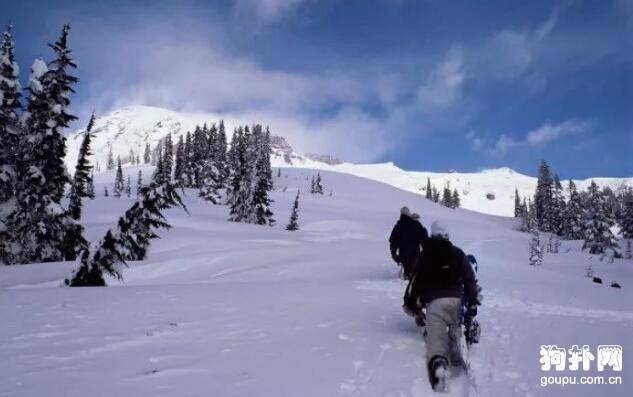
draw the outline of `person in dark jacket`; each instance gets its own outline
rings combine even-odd
[[[420,254],[421,248],[428,237],[428,232],[422,225],[419,220],[419,215],[411,213],[407,206],[401,208],[401,213],[400,218],[397,222],[392,231],[389,239],[391,255],[394,261],[403,268],[403,274],[405,279],[410,279],[417,261]]]
[[[431,229],[431,236],[426,242],[415,272],[405,292],[403,308],[408,315],[415,316],[426,306],[426,340],[429,377],[433,389],[439,391],[444,390],[449,372],[448,365],[458,366],[463,365],[459,344],[461,333],[462,295],[467,303],[467,315],[473,318],[477,314],[478,296],[478,289],[474,272],[463,251],[451,243],[448,231],[437,222],[434,222]]]

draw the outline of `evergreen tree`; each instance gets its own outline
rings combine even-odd
[[[128,174],[125,186],[124,191],[127,197],[130,198],[131,196],[131,178],[129,174]]]
[[[565,226],[564,217],[565,219],[565,210],[566,204],[563,195],[563,189],[559,177],[555,173],[553,182],[552,199],[550,211],[550,226],[551,232],[559,236],[563,235]]]
[[[552,231],[552,213],[553,191],[553,180],[549,165],[543,160],[540,165],[539,169],[536,192],[534,199],[535,213],[539,230],[546,232]]]
[[[156,167],[152,176],[152,182],[154,182],[158,184],[165,182],[165,180],[163,170],[163,166],[164,162],[162,161],[158,161],[157,160]],[[158,148],[158,152],[157,157],[162,160],[162,152],[161,145],[159,145]]]
[[[293,203],[292,211],[290,217],[289,222],[286,227],[286,230],[291,231],[295,231],[299,229],[298,220],[298,216],[299,198],[300,192],[301,191],[297,190],[297,194]]]
[[[172,177],[173,163],[173,145],[171,136],[170,132],[165,138],[163,145],[162,169],[163,177],[164,182],[171,182]]]
[[[219,191],[221,188],[220,178],[221,179],[219,171],[213,158],[209,156],[205,160],[199,176],[201,178],[199,195],[205,200],[215,204],[219,204],[221,197]]]
[[[0,47],[0,208],[5,203],[13,200],[15,193],[16,176],[17,150],[19,140],[18,121],[18,113],[21,109],[20,96],[19,68],[15,61],[14,46],[12,35],[12,26],[8,25],[3,35],[2,43]],[[5,215],[0,210],[0,231],[5,223]]]
[[[592,254],[599,254],[611,258],[620,256],[618,244],[610,229],[614,225],[614,221],[606,206],[606,200],[604,196],[593,180],[588,190],[589,195],[587,204],[584,207],[584,217],[585,241],[583,245],[583,250],[587,249]]]
[[[201,128],[197,126],[192,137],[193,141],[192,153],[192,162],[194,181],[193,186],[201,189],[203,181],[204,167],[208,153],[208,141],[206,124]]]
[[[538,266],[542,265],[543,259],[543,252],[540,240],[540,233],[538,227],[538,220],[534,210],[530,211],[529,226],[530,233],[529,252],[529,264],[533,266]]]
[[[529,216],[530,216],[527,203],[525,198],[524,196],[521,206],[521,211],[520,215],[521,221],[520,231],[526,232],[530,230],[529,223],[530,219]]]
[[[452,207],[450,208],[459,208],[461,205],[461,201],[460,196],[456,188],[453,190],[452,201]]]
[[[153,184],[142,189],[139,199],[120,217],[116,227],[109,229],[102,240],[91,249],[83,252],[77,268],[70,279],[65,280],[66,285],[73,286],[106,286],[102,273],[106,273],[120,280],[122,276],[117,265],[127,265],[127,260],[141,260],[145,259],[151,240],[158,237],[155,230],[161,228],[169,229],[171,227],[166,221],[162,213],[165,209],[176,206],[186,209],[173,184],[168,183],[164,184]]]
[[[69,123],[78,118],[67,111],[70,104],[70,96],[74,91],[73,86],[79,80],[69,72],[77,67],[71,57],[71,51],[68,47],[68,34],[71,26],[65,24],[59,38],[55,43],[49,45],[55,53],[55,58],[49,63],[47,72],[42,76],[42,81],[49,105],[50,112],[47,123],[48,130],[42,140],[42,145],[48,155],[43,159],[41,169],[48,189],[54,202],[59,203],[64,194],[65,186],[70,180],[65,167],[64,160],[66,152],[65,138],[63,134],[63,129],[68,127]]]
[[[93,113],[90,119],[83,139],[80,148],[77,162],[69,196],[69,206],[68,211],[72,219],[76,220],[80,220],[81,216],[82,203],[82,199],[90,196],[88,189],[92,175],[92,168],[89,158],[92,154],[90,146],[91,144],[92,134],[91,132],[94,124],[95,118]]]
[[[323,187],[321,182],[322,182],[320,175],[320,173],[317,173],[317,177],[313,177],[312,187],[311,188],[311,193],[315,194],[319,194],[323,195]]]
[[[142,176],[142,172],[140,169],[138,172],[137,180],[137,184],[136,193],[137,197],[140,196],[141,190],[143,186]]]
[[[149,142],[147,142],[145,146],[144,154],[143,156],[143,160],[144,164],[149,164],[151,161],[151,150]]]
[[[124,181],[121,163],[120,157],[117,157],[117,167],[114,185],[113,194],[115,197],[120,198],[122,193],[124,189]]]
[[[567,239],[576,240],[584,238],[583,212],[581,200],[580,196],[573,181],[570,178],[568,186],[569,194],[569,199],[565,207],[563,227],[563,234]]]
[[[518,189],[515,188],[515,192],[514,211],[514,217],[517,218],[522,216],[522,208],[521,199],[518,192]]]
[[[251,140],[248,126],[243,129],[239,127],[234,134],[231,146],[232,156],[231,160],[232,164],[231,175],[228,193],[230,212],[229,220],[236,222],[248,222],[251,213],[252,187],[252,170],[249,163],[250,157],[248,143]]]
[[[449,183],[446,183],[445,187],[444,187],[442,195],[441,204],[446,207],[452,208],[453,205],[452,200],[452,192],[451,192]]]
[[[253,207],[253,223],[272,226],[275,222],[270,205],[272,201],[267,194],[273,189],[273,183],[272,170],[270,162],[270,155],[271,151],[270,142],[270,134],[268,130],[263,131],[261,125],[255,125],[252,134],[254,157],[254,186],[251,204]],[[320,186],[320,175],[317,176],[318,186]],[[319,194],[323,194],[323,190],[321,186],[320,189]]]
[[[113,154],[111,144],[109,147],[108,156],[107,154],[106,170],[112,170],[115,168],[115,164]]]
[[[174,179],[175,183],[181,186],[186,186],[186,176],[184,171],[186,159],[185,156],[185,147],[183,137],[184,136],[180,135],[176,148],[176,154],[174,170]]]
[[[439,192],[435,186],[433,186],[432,189],[432,199],[435,203],[439,203],[440,201],[440,194]]]
[[[64,213],[60,205],[61,195],[63,191],[62,177],[66,177],[63,161],[64,148],[59,149],[58,141],[64,144],[63,137],[59,133],[56,122],[52,115],[51,103],[46,85],[43,80],[49,69],[43,60],[36,59],[32,67],[28,82],[28,93],[27,112],[23,115],[21,130],[19,135],[20,143],[16,145],[15,182],[15,204],[5,223],[6,227],[2,240],[12,248],[4,250],[2,260],[6,263],[44,262],[61,260],[63,256],[61,249],[65,233]],[[62,168],[62,175],[57,174],[60,164]]]
[[[220,183],[222,187],[226,187],[227,180],[229,173],[227,158],[227,140],[224,122],[223,120],[220,120],[218,127],[217,135],[213,149],[215,162],[220,176]]]
[[[620,227],[622,235],[626,241],[626,255],[627,259],[631,259],[631,241],[633,238],[633,187],[625,187],[620,197],[620,210],[618,213],[618,224]]]
[[[184,150],[184,155],[183,170],[185,182],[185,187],[194,187],[194,176],[193,171],[194,167],[193,150],[192,146],[191,133],[188,131],[186,134]]]
[[[426,192],[426,199],[431,200],[433,200],[432,189],[430,178],[427,177],[427,181]]]

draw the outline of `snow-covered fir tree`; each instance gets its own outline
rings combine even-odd
[[[426,187],[425,194],[426,199],[431,200],[433,199],[432,190],[432,188],[430,178],[427,177],[427,183]]]
[[[139,169],[137,177],[136,192],[137,198],[140,194],[143,186],[142,171],[140,170]]]
[[[300,190],[297,190],[297,194],[294,201],[289,220],[289,222],[286,227],[286,230],[291,231],[295,231],[299,229],[298,219],[299,217],[299,202]]]
[[[515,188],[515,192],[514,209],[514,218],[518,218],[522,216],[522,206],[521,199],[518,192],[518,189]]]
[[[584,237],[583,210],[580,196],[577,190],[575,183],[570,178],[568,185],[568,190],[569,198],[565,207],[563,221],[563,234],[567,239],[576,240],[583,239]]]
[[[173,157],[173,146],[171,134],[170,132],[165,138],[163,143],[162,168],[162,175],[165,182],[171,182],[172,178],[172,172],[174,160]]]
[[[131,178],[129,174],[128,174],[125,185],[124,191],[127,197],[130,198],[131,196]]]
[[[432,188],[432,199],[435,203],[439,203],[440,201],[440,193],[434,185]]]
[[[176,146],[175,156],[174,175],[174,179],[175,183],[181,186],[185,186],[186,182],[186,176],[184,171],[186,164],[184,139],[180,134],[178,142]]]
[[[226,186],[228,175],[229,177],[229,172],[227,160],[227,139],[224,121],[220,120],[218,127],[217,136],[213,148],[213,155],[220,177],[220,183],[222,187]]]
[[[55,58],[48,64],[48,70],[42,77],[42,82],[47,95],[50,108],[50,114],[47,125],[50,129],[42,140],[42,145],[48,150],[48,157],[43,160],[42,171],[48,188],[54,202],[59,203],[64,194],[65,186],[70,180],[64,162],[66,151],[66,145],[63,130],[72,121],[78,118],[67,111],[70,104],[70,96],[74,91],[73,87],[79,80],[71,74],[71,70],[77,67],[71,56],[71,51],[68,46],[68,37],[70,26],[66,24],[62,29],[60,36],[56,42],[49,45],[55,53]]]
[[[115,163],[111,145],[110,144],[107,156],[106,167],[107,170],[112,170],[114,169],[116,165]]]
[[[452,207],[450,208],[459,208],[461,205],[461,201],[459,193],[457,189],[455,189],[453,190],[452,199]]]
[[[313,177],[311,184],[311,193],[314,194],[319,194],[323,195],[323,191],[322,180],[320,176],[320,173],[317,173],[316,177]]]
[[[165,182],[164,174],[163,169],[164,161],[160,160],[156,162],[156,167],[152,176],[152,182],[155,182],[159,184]],[[162,159],[162,150],[161,145],[158,145],[157,150],[158,148],[158,152],[156,156],[158,159]]]
[[[162,215],[162,211],[170,207],[179,206],[186,210],[180,198],[174,185],[167,183],[153,184],[142,189],[139,199],[119,218],[116,226],[108,230],[102,240],[89,249],[84,250],[73,274],[65,283],[70,286],[105,286],[104,273],[119,279],[123,278],[119,270],[119,265],[126,265],[127,260],[141,260],[145,258],[152,239],[157,238],[156,229],[163,228],[167,229],[171,227]]]
[[[28,96],[26,112],[22,116],[22,123],[19,143],[15,148],[16,152],[15,206],[6,221],[6,238],[2,239],[12,247],[6,251],[3,260],[9,263],[43,262],[61,260],[63,256],[62,247],[65,232],[63,218],[64,211],[60,204],[63,181],[58,177],[66,177],[63,161],[63,149],[59,150],[58,138],[64,145],[63,135],[53,133],[52,126],[58,126],[52,115],[52,109],[47,87],[44,83],[44,78],[48,72],[48,67],[42,59],[36,59],[32,66],[28,82]],[[56,167],[62,165],[62,174],[58,174],[59,169],[45,170],[48,166]],[[54,156],[62,156],[55,161]],[[48,180],[48,175],[54,179]]]
[[[593,180],[588,190],[588,202],[585,204],[583,218],[585,235],[584,239],[583,250],[587,250],[592,254],[599,254],[604,257],[611,258],[620,256],[618,243],[610,228],[615,224],[611,213],[607,209],[606,198]]]
[[[183,152],[184,160],[183,164],[184,182],[185,187],[194,187],[194,164],[192,142],[191,133],[187,130]]]
[[[191,165],[193,168],[193,187],[200,188],[202,187],[204,169],[204,165],[208,156],[208,131],[206,124],[201,128],[196,125],[192,139],[192,160]]]
[[[563,189],[559,178],[557,174],[554,174],[553,181],[552,198],[550,210],[550,228],[552,232],[559,236],[563,235],[565,211],[566,203],[563,194]]]
[[[4,229],[3,225],[11,209],[7,207],[14,205],[14,201],[16,178],[16,164],[18,160],[16,150],[19,140],[18,121],[19,123],[18,113],[21,109],[20,96],[21,86],[19,80],[19,68],[15,61],[14,46],[12,35],[12,27],[9,25],[3,34],[0,50],[0,230]]]
[[[539,168],[536,191],[534,198],[535,214],[539,230],[546,232],[552,231],[552,213],[553,191],[553,180],[550,168],[546,161],[542,160]]]
[[[633,187],[625,187],[621,192],[619,200],[620,202],[618,216],[618,222],[622,235],[625,240],[626,254],[627,259],[632,259],[631,254],[631,242],[633,239]]]
[[[92,155],[91,148],[92,133],[91,133],[95,120],[94,113],[89,120],[80,148],[69,195],[69,204],[68,211],[73,220],[77,220],[81,219],[82,199],[91,197],[88,188],[91,183],[92,173],[93,168],[89,158]]]
[[[200,190],[199,195],[205,200],[215,204],[219,204],[221,200],[220,190],[222,187],[220,173],[213,158],[209,153],[203,161],[203,165],[200,172],[199,177],[201,180],[199,184],[200,186]]]
[[[453,207],[452,198],[452,191],[451,191],[449,183],[446,183],[442,192],[441,204],[446,207],[452,208]]]
[[[538,219],[536,218],[536,214],[534,210],[530,211],[529,226],[530,235],[529,246],[529,264],[532,266],[538,266],[542,265],[543,259],[543,250],[541,244],[540,237],[540,233],[538,227]]]
[[[120,198],[122,193],[124,189],[124,181],[123,174],[120,157],[117,157],[117,163],[113,192],[114,197]]]
[[[146,143],[143,156],[143,163],[145,164],[149,164],[151,161],[151,151],[150,144],[148,143]]]
[[[228,200],[230,207],[230,211],[229,220],[236,222],[247,222],[251,219],[252,181],[252,168],[249,163],[250,159],[248,147],[248,142],[251,140],[248,125],[244,128],[240,127],[235,131],[231,145],[231,154],[230,158],[231,170],[231,176],[228,191]]]
[[[267,128],[265,132],[260,124],[253,127],[252,140],[252,150],[254,159],[253,185],[253,189],[251,205],[253,205],[252,222],[261,225],[268,225],[272,226],[275,222],[270,205],[272,201],[269,197],[269,193],[273,187],[273,183],[272,170],[270,162],[270,155],[271,151],[270,142],[270,133]],[[320,174],[317,178],[320,194],[323,194],[323,190],[320,184]]]

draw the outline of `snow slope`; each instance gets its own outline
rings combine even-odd
[[[590,260],[573,242],[562,247],[570,253],[546,255],[542,268],[533,268],[527,265],[527,236],[511,229],[515,220],[441,207],[417,195],[378,182],[339,173],[322,172],[325,187],[333,196],[317,196],[307,193],[313,169],[283,169],[273,196],[278,225],[272,228],[226,222],[228,208],[200,202],[192,190],[186,193],[190,216],[176,208],[167,215],[175,229],[161,232],[162,239],[155,241],[148,260],[133,264],[124,271],[124,282],[108,288],[58,288],[73,266],[68,263],[38,264],[0,268],[0,396],[431,396],[424,363],[425,348],[420,331],[400,309],[404,285],[390,259],[386,239],[403,204],[421,213],[425,226],[438,218],[450,228],[455,243],[478,257],[485,300],[479,316],[483,328],[481,343],[470,351],[475,388],[471,396],[630,396],[633,371],[626,358],[622,372],[623,386],[540,386],[539,345],[552,344],[570,348],[572,344],[621,344],[627,357],[633,349],[633,262],[620,260],[612,264],[594,262],[594,271],[606,281],[617,280],[624,289],[595,284],[583,275]],[[103,197],[103,183],[112,184],[111,172],[97,175],[97,199],[87,203],[88,238],[98,239],[133,200]],[[292,233],[283,230],[297,189],[301,189],[300,231]],[[462,379],[456,379],[449,395],[468,395]],[[135,179],[136,167],[125,168]]]
[[[532,197],[536,186],[536,178],[518,173],[509,168],[492,169],[474,173],[445,172],[447,173],[406,171],[399,168],[392,163],[374,164],[361,164],[343,163],[325,156],[297,154],[283,138],[277,138],[272,159],[273,165],[281,167],[293,167],[319,169],[340,172],[363,177],[386,183],[411,192],[424,194],[428,177],[440,191],[448,183],[460,192],[463,208],[490,214],[509,216],[513,216],[515,188],[521,197]],[[142,156],[146,143],[150,143],[152,149],[167,133],[172,133],[176,142],[178,136],[194,129],[196,125],[215,122],[222,118],[219,114],[183,113],[160,108],[144,106],[132,106],[115,111],[108,115],[98,118],[94,127],[95,138],[92,145],[95,158],[104,168],[110,147],[115,157],[119,154],[125,163],[131,149]],[[633,178],[591,178],[576,182],[579,188],[583,189],[587,187],[592,179],[600,186],[609,186],[615,190],[623,183],[633,187]],[[84,131],[79,131],[69,137],[67,162],[69,169],[73,170]],[[245,121],[225,118],[229,138],[234,126],[241,124],[251,124],[251,120]],[[493,200],[487,198],[489,194],[495,195]],[[280,133],[271,126],[274,133]]]

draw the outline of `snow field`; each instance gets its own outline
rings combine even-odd
[[[321,171],[326,194],[333,189],[333,197],[308,194],[312,170],[283,168],[272,196],[277,225],[273,228],[225,222],[229,211],[226,206],[212,206],[198,199],[194,190],[187,190],[185,199],[190,215],[177,208],[166,213],[174,229],[160,232],[146,261],[130,264],[121,283],[109,279],[109,288],[59,288],[73,267],[68,263],[35,264],[0,268],[0,387],[0,396],[112,396],[424,396],[433,395],[427,380],[424,343],[419,329],[401,310],[404,283],[397,279],[397,270],[389,256],[387,238],[403,204],[420,213],[427,228],[437,218],[447,225],[456,244],[479,259],[484,301],[478,317],[482,327],[481,342],[469,352],[477,396],[601,395],[628,396],[633,373],[625,358],[622,386],[540,386],[539,345],[556,344],[569,348],[573,344],[622,344],[625,352],[633,351],[632,262],[619,260],[611,264],[594,262],[594,271],[606,281],[616,280],[624,287],[620,290],[592,283],[584,276],[589,260],[576,243],[564,243],[560,254],[546,254],[543,267],[536,269],[527,265],[527,235],[512,230],[514,220],[441,207],[417,195],[359,177]],[[87,234],[90,239],[100,238],[134,199],[103,197],[103,183],[113,184],[114,174],[106,172],[96,175],[97,200],[87,202]],[[284,231],[297,187],[301,189],[299,232]],[[450,395],[468,395],[469,389],[462,379],[452,382]],[[138,167],[124,168],[135,184]],[[147,166],[143,172],[147,182],[151,170]]]

